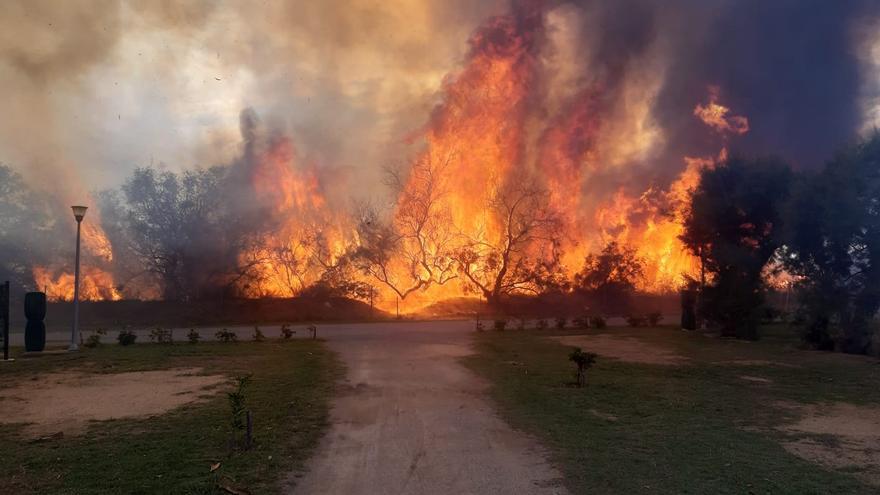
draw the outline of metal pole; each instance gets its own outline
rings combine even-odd
[[[9,318],[10,297],[10,284],[8,280],[2,285],[0,285],[0,304],[3,304],[0,308],[0,314],[3,318],[3,360],[9,360],[9,329],[10,325]]]
[[[71,337],[71,341],[69,349],[71,351],[78,351],[79,329],[78,323],[79,315],[79,293],[80,271],[80,243],[81,219],[77,219],[76,255],[75,264],[74,298],[74,317]]]

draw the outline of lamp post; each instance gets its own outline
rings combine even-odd
[[[72,206],[73,213],[77,223],[76,249],[75,268],[74,291],[74,317],[71,336],[71,342],[69,347],[69,351],[78,351],[79,329],[78,323],[79,311],[79,292],[80,270],[80,241],[81,223],[85,215],[87,208],[86,206]]]

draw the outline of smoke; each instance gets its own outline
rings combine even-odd
[[[380,180],[387,166],[404,168],[422,155],[438,159],[469,151],[436,144],[463,135],[468,146],[497,148],[460,166],[478,169],[493,159],[544,176],[579,236],[597,223],[597,209],[669,189],[688,166],[684,157],[711,159],[723,148],[750,155],[777,154],[803,169],[816,167],[877,119],[880,88],[877,25],[880,7],[868,1],[720,0],[711,2],[642,0],[507,1],[503,0],[430,2],[422,0],[237,3],[156,1],[19,1],[5,2],[0,24],[0,161],[11,166],[54,205],[56,218],[72,202],[89,201],[90,191],[118,186],[138,165],[177,172],[220,164],[230,168],[229,200],[244,205],[243,223],[271,222],[295,212],[315,223],[344,224],[328,217],[343,212],[354,198],[389,204]],[[709,127],[693,110],[718,102],[731,110]],[[479,194],[484,181],[462,173],[452,184],[466,195]],[[309,198],[305,204],[291,204],[293,196]],[[618,232],[616,220],[603,227]]]

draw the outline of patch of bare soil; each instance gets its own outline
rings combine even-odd
[[[202,369],[192,368],[106,374],[60,373],[46,375],[16,386],[0,390],[0,423],[28,423],[24,433],[29,436],[40,437],[63,430],[65,434],[80,434],[90,421],[155,416],[180,406],[201,400],[208,394],[218,393],[217,386],[227,382],[228,378],[222,375],[197,375]]]
[[[552,337],[556,340],[566,345],[579,347],[588,352],[593,352],[602,356],[618,359],[628,362],[665,365],[679,365],[688,363],[688,359],[663,346],[649,343],[634,337],[625,337],[601,334],[603,335],[583,335]]]
[[[783,444],[788,451],[803,458],[832,468],[853,470],[855,475],[869,484],[880,486],[880,407],[859,406],[846,403],[835,403],[822,405],[801,405],[783,404],[787,408],[797,408],[801,415],[800,420],[779,428],[784,432],[792,434],[793,438]]]

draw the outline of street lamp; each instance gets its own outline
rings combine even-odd
[[[77,223],[76,251],[75,266],[74,293],[74,317],[69,351],[78,351],[79,329],[78,325],[79,307],[79,290],[80,268],[80,239],[81,223],[85,215],[87,208],[86,206],[72,206],[73,213]]]

